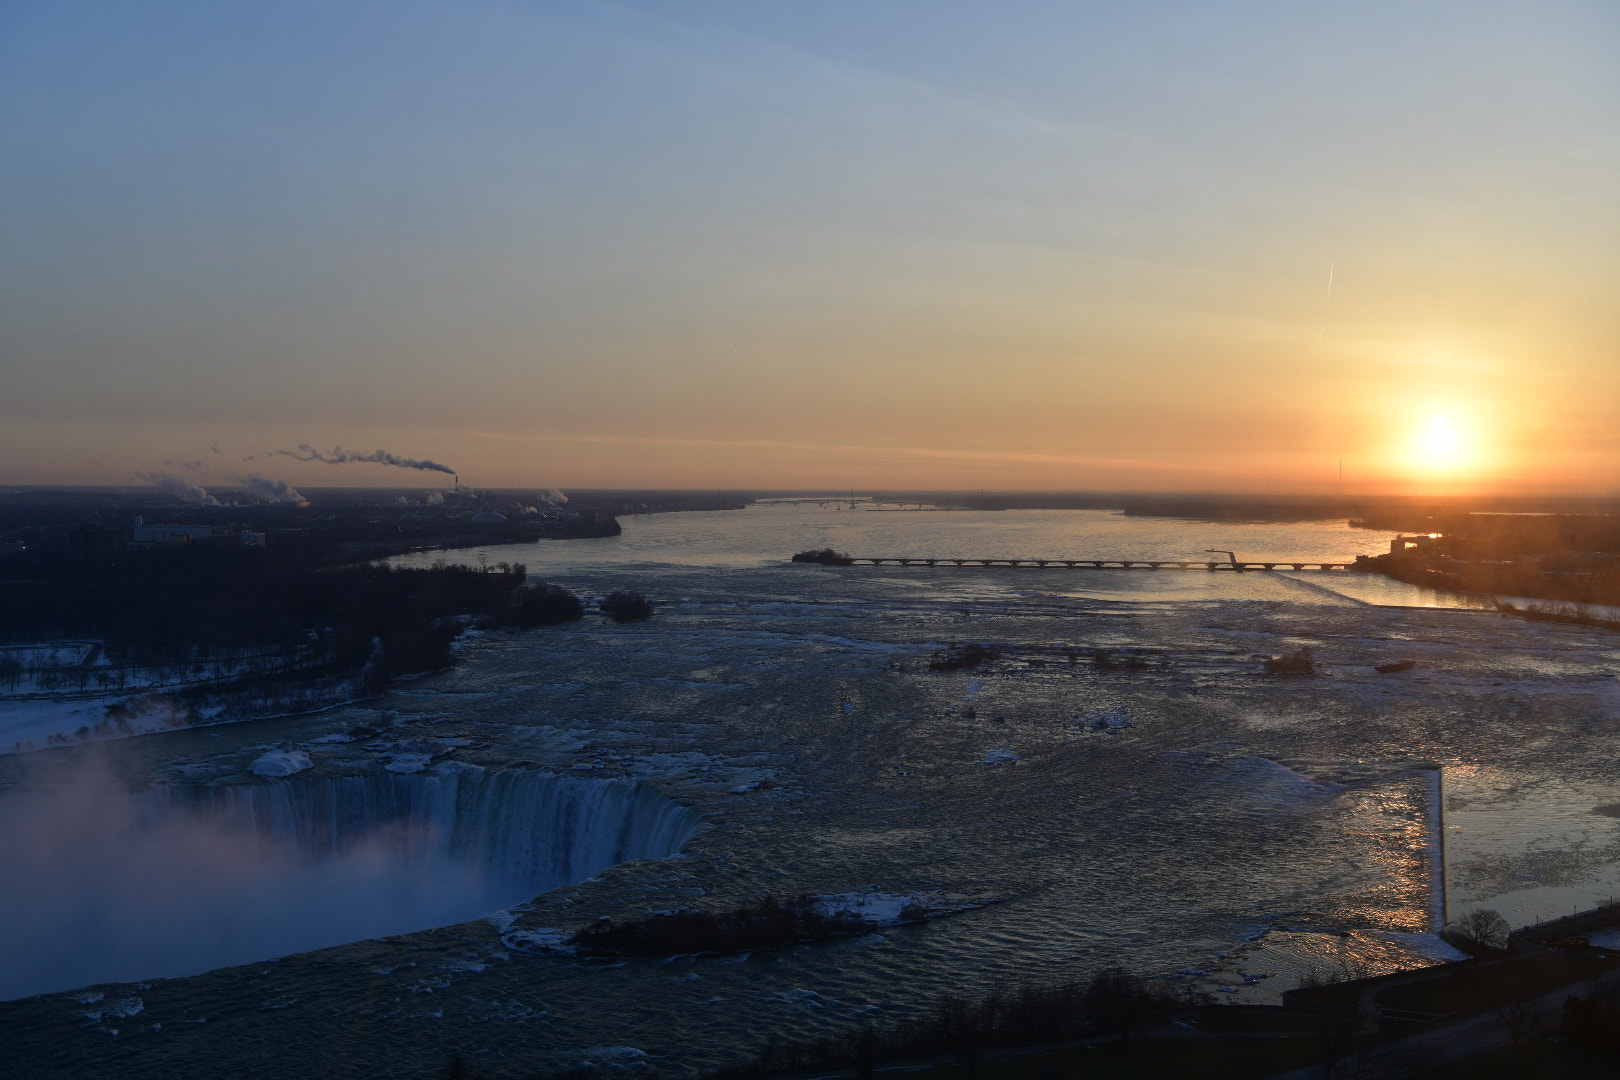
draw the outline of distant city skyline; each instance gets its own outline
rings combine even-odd
[[[448,474],[395,468],[373,452],[450,467],[474,487],[878,488],[1356,493],[1620,489],[1620,303],[1620,9],[1609,3],[1363,3],[536,2],[17,3],[0,16],[0,484],[141,484],[169,474],[201,485],[447,486]]]

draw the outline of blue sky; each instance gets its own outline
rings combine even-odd
[[[452,461],[483,483],[847,486],[1319,487],[1341,457],[1368,486],[1475,482],[1609,488],[1620,454],[1607,403],[1620,399],[1615,304],[1620,163],[1620,10],[1609,4],[563,3],[13,3],[0,10],[0,375],[0,482],[119,482],[219,440],[231,457],[301,442],[351,444]],[[1475,448],[1447,477],[1409,453],[1409,432],[1444,411]],[[299,482],[390,482],[381,466],[287,466]]]

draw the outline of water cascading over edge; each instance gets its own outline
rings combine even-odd
[[[627,780],[582,779],[528,771],[493,772],[446,762],[426,773],[403,776],[390,773],[214,786],[176,786],[135,794],[78,790],[54,808],[47,797],[7,808],[10,822],[38,822],[31,837],[17,828],[0,837],[0,851],[35,888],[0,898],[0,950],[13,959],[0,976],[0,999],[103,982],[173,976],[474,919],[560,886],[581,881],[621,862],[675,855],[697,830],[699,816],[650,787]]]

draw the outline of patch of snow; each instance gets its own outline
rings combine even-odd
[[[1437,962],[1454,962],[1468,959],[1468,955],[1457,949],[1435,933],[1403,933],[1388,931],[1368,931],[1368,936],[1392,942],[1415,954]],[[1595,935],[1588,935],[1589,942],[1598,944]]]
[[[514,951],[530,955],[574,955],[578,952],[575,947],[567,943],[569,939],[562,931],[554,928],[540,928],[531,930],[508,930],[500,936],[503,945]]]
[[[358,741],[359,736],[341,733],[332,733],[309,740],[313,744],[348,743]]]
[[[398,754],[384,766],[385,770],[397,774],[412,774],[424,771],[431,762],[430,756],[423,754],[407,754]]]
[[[449,959],[438,965],[441,970],[456,972],[470,972],[477,973],[486,970],[487,965],[478,961],[463,959]]]
[[[1598,948],[1611,949],[1620,948],[1620,927],[1610,927],[1591,932],[1586,935],[1590,946]]]
[[[250,771],[256,775],[266,777],[282,777],[289,776],[313,767],[313,763],[305,753],[295,750],[276,750],[265,753],[250,764]]]
[[[1103,711],[1090,714],[1085,714],[1075,717],[1075,723],[1086,730],[1110,734],[1114,734],[1131,726],[1130,718],[1124,713]]]
[[[827,917],[843,915],[854,916],[874,925],[883,926],[898,925],[906,908],[912,904],[915,898],[909,894],[865,893],[841,894],[815,897],[815,907],[818,913]]]
[[[994,765],[1016,763],[1021,760],[1020,756],[1009,749],[996,749],[986,753],[982,761],[983,764]]]
[[[116,999],[108,1002],[101,1010],[81,1013],[85,1019],[94,1022],[106,1018],[126,1018],[135,1016],[144,1011],[144,1002],[138,996],[124,999]]]

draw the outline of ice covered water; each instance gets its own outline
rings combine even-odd
[[[1231,1000],[1267,1001],[1311,969],[1324,976],[1433,962],[1436,900],[1434,765],[1445,767],[1453,907],[1495,902],[1514,923],[1605,897],[1613,886],[1618,818],[1592,809],[1620,804],[1620,651],[1609,633],[1423,603],[1416,589],[1359,592],[1348,575],[806,566],[784,560],[812,545],[871,554],[1191,558],[1218,547],[1252,558],[1343,559],[1387,549],[1387,536],[1328,524],[1229,526],[1094,514],[882,514],[789,507],[626,519],[624,536],[599,543],[552,543],[422,556],[527,563],[531,573],[593,596],[636,587],[659,603],[652,622],[618,625],[601,618],[527,633],[469,635],[455,670],[404,685],[362,710],[129,741],[129,769],[206,784],[244,771],[268,743],[297,742],[320,770],[366,766],[359,746],[316,741],[342,726],[393,714],[409,734],[467,733],[488,746],[458,755],[496,774],[528,762],[566,776],[625,778],[689,807],[704,820],[680,860],[634,862],[533,900],[515,924],[533,932],[687,906],[721,908],[786,894],[891,896],[963,890],[1005,900],[923,925],[761,955],[615,965],[510,953],[494,928],[412,940],[413,951],[361,944],[284,964],[265,977],[296,1002],[270,1019],[314,1043],[362,1038],[375,1068],[499,1050],[533,1068],[570,1066],[585,1047],[637,1046],[670,1072],[739,1060],[768,1039],[808,1037],[916,1011],[936,993],[1080,976],[1112,962],[1204,990]],[[185,1054],[228,1063],[256,1043],[206,1024],[185,1034]],[[930,671],[929,656],[954,641],[986,643],[1000,658],[976,670]],[[337,1020],[300,995],[316,984],[394,1006]],[[1266,676],[1261,659],[1306,645],[1317,651],[1318,675],[1297,680]],[[39,1005],[39,1052],[78,1035],[70,1005]],[[187,983],[189,1009],[223,1008],[226,999]],[[395,961],[438,972],[431,998]],[[1375,664],[1412,658],[1412,671],[1382,676]]]

